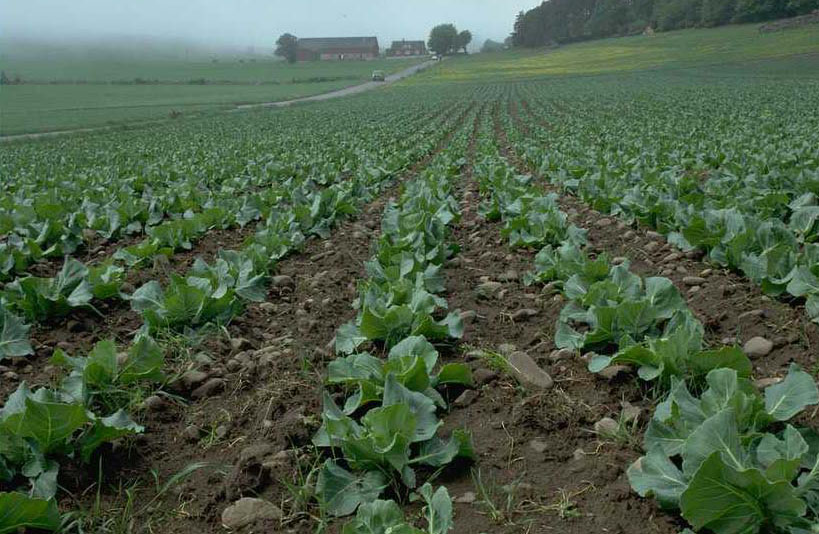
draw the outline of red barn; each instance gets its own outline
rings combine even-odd
[[[372,59],[377,58],[379,54],[379,45],[376,37],[345,37],[341,38],[300,38],[297,42],[297,61]]]

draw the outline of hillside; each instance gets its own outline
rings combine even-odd
[[[547,76],[586,75],[654,69],[674,69],[712,65],[720,65],[803,55],[819,54],[819,26],[809,27],[774,33],[761,34],[756,23],[710,29],[696,29],[618,38],[613,38],[567,45],[557,48],[519,49],[502,53],[485,54],[448,61],[437,73],[424,76],[425,81],[466,81],[484,79],[489,75],[496,79],[528,79]]]

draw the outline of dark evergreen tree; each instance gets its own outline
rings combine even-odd
[[[546,0],[536,7],[517,15],[511,37],[513,46],[532,47],[571,42],[580,40],[638,33],[650,27],[665,31],[700,26],[717,26],[733,22],[753,22],[804,14],[819,8],[819,0]]]

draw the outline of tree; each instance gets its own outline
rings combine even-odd
[[[708,27],[718,26],[729,23],[734,16],[736,5],[736,0],[704,0],[701,9],[701,24]]]
[[[798,15],[809,13],[813,10],[819,9],[819,0],[788,0],[788,1],[785,7],[789,16]]]
[[[588,34],[595,37],[605,37],[625,33],[628,25],[629,7],[626,3],[621,0],[600,0],[596,5],[590,17],[586,23],[585,28]]]
[[[504,50],[505,46],[503,43],[498,42],[491,39],[487,39],[482,46],[481,51],[483,53],[497,52]]]
[[[456,27],[452,24],[441,24],[433,28],[430,34],[428,42],[428,48],[434,52],[441,55],[450,54],[455,48],[459,35]]]
[[[656,6],[657,21],[659,29],[663,31],[686,28],[695,26],[700,23],[702,10],[702,0],[663,0]]]
[[[275,55],[286,59],[290,63],[295,63],[297,59],[298,40],[297,37],[289,33],[285,33],[279,37],[279,38],[276,42],[277,47],[275,51]]]
[[[459,33],[456,40],[454,48],[455,51],[462,49],[464,53],[467,53],[467,46],[471,43],[472,39],[472,33],[468,30],[464,30]]]

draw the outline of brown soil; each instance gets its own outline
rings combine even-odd
[[[456,500],[469,492],[478,494],[477,503],[456,503],[456,532],[526,532],[539,533],[636,532],[635,527],[661,533],[678,532],[667,516],[659,515],[653,503],[631,493],[624,469],[639,456],[638,439],[626,444],[597,439],[592,424],[604,416],[618,417],[623,399],[644,407],[643,423],[650,407],[634,380],[605,381],[588,374],[582,361],[551,362],[548,357],[553,348],[550,342],[561,303],[521,283],[520,276],[532,267],[534,251],[521,249],[510,251],[499,233],[500,224],[489,223],[477,215],[478,194],[476,184],[467,175],[462,185],[462,221],[454,234],[461,248],[457,266],[447,269],[450,307],[476,311],[478,316],[467,326],[463,345],[497,351],[504,342],[530,354],[556,380],[556,387],[542,394],[524,390],[504,372],[491,372],[484,360],[466,356],[477,376],[489,378],[478,390],[478,397],[466,407],[456,407],[446,418],[446,428],[466,428],[472,430],[479,458],[476,466],[487,489],[494,494],[494,505],[503,513],[493,518],[472,478],[462,470],[456,477],[442,479]],[[496,299],[485,300],[474,289],[486,278],[504,283]],[[521,309],[534,309],[538,314],[523,320],[512,320],[513,313]]]
[[[310,240],[303,253],[281,261],[277,274],[291,277],[295,286],[271,290],[270,306],[252,306],[228,328],[231,339],[242,339],[240,348],[233,348],[226,338],[208,338],[201,349],[214,361],[196,367],[212,376],[226,379],[226,391],[192,402],[169,402],[165,410],[143,414],[147,431],[130,450],[113,480],[145,479],[146,470],[155,469],[166,479],[196,461],[209,463],[157,502],[155,508],[143,510],[137,517],[158,532],[221,532],[221,512],[231,501],[243,496],[261,496],[288,509],[288,483],[298,482],[300,462],[312,461],[307,451],[320,411],[320,393],[327,346],[339,324],[355,316],[350,304],[355,295],[354,281],[363,275],[363,263],[370,255],[368,244],[378,224],[385,197],[369,206],[358,222],[344,222],[328,241]],[[238,353],[263,347],[277,351],[272,358],[256,361],[252,365],[232,370],[231,362]],[[263,469],[259,461],[279,451],[285,451],[278,466]],[[296,528],[302,516],[292,510]],[[257,456],[248,456],[253,447],[259,447]],[[198,436],[190,437],[191,428],[199,429]],[[149,497],[154,493],[149,487],[144,494]],[[280,532],[278,522],[270,531]]]
[[[589,373],[581,358],[551,359],[555,323],[563,303],[561,297],[521,284],[521,276],[533,267],[534,250],[510,249],[500,235],[500,225],[478,217],[478,189],[468,166],[456,186],[463,213],[450,238],[461,250],[446,266],[449,308],[473,313],[459,347],[440,347],[445,361],[467,360],[478,382],[473,399],[452,403],[443,432],[462,427],[472,432],[478,459],[474,466],[460,464],[443,470],[432,482],[446,485],[456,502],[456,534],[480,532],[674,534],[684,525],[631,491],[624,469],[640,455],[641,434],[653,408],[650,394],[634,376],[623,373],[610,380]],[[400,191],[396,185],[364,209],[357,221],[343,221],[328,240],[309,240],[303,252],[284,259],[276,270],[293,281],[271,289],[268,303],[251,306],[220,335],[207,337],[197,346],[178,349],[192,358],[170,362],[178,372],[194,367],[224,381],[212,394],[195,401],[181,385],[171,385],[163,395],[164,407],[137,414],[147,433],[129,442],[103,448],[102,508],[111,517],[125,504],[123,481],[136,481],[132,532],[222,533],[221,513],[229,503],[243,496],[258,496],[281,506],[285,520],[261,522],[241,532],[316,532],[318,507],[295,491],[320,460],[309,441],[317,427],[325,365],[332,357],[327,347],[339,326],[354,317],[355,282],[363,276],[385,203]],[[771,355],[754,363],[758,377],[780,374],[791,360],[813,369],[819,332],[798,307],[768,299],[748,282],[692,257],[663,261],[674,250],[659,236],[601,215],[574,198],[562,197],[560,201],[575,223],[589,230],[590,251],[629,258],[637,274],[668,276],[680,287],[713,341],[763,336],[776,342]],[[128,337],[140,322],[122,303],[103,311],[104,321],[80,315],[73,323],[34,331],[38,353],[26,378],[47,380],[43,363],[56,343],[85,348],[99,335]],[[544,393],[524,389],[509,375],[472,350],[524,350],[555,379],[555,386]],[[593,432],[594,423],[606,415],[617,419],[625,401],[642,409],[635,428],[618,439],[603,438]],[[96,495],[95,470],[75,468],[64,477],[77,502],[64,501],[65,508],[90,507]],[[243,239],[238,231],[204,242],[196,253],[176,255],[167,269],[185,271],[196,254],[208,256]],[[161,484],[197,461],[207,463],[158,497],[152,471]],[[511,150],[500,122],[495,120],[496,135],[505,156],[525,171]],[[478,294],[475,287],[487,280],[502,282],[501,290],[489,299]],[[695,294],[682,282],[685,276],[702,274],[706,281]],[[483,108],[474,121],[469,161],[474,157],[474,137],[481,113],[500,113]],[[429,162],[429,155],[406,173],[408,178]],[[339,532],[341,521],[330,522],[327,532]],[[163,275],[157,265],[147,278]],[[532,310],[522,319],[514,312]],[[142,274],[128,281],[137,286]],[[514,118],[520,111],[509,103]],[[417,503],[405,508],[417,513]]]

